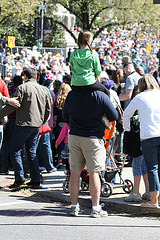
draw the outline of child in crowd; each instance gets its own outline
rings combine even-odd
[[[102,71],[99,57],[97,52],[96,51],[92,51],[91,44],[92,40],[93,40],[91,32],[87,31],[84,31],[79,33],[78,40],[78,44],[79,48],[74,50],[70,57],[70,62],[71,70],[73,75],[72,76],[71,83],[73,92],[74,91],[88,91],[92,92],[97,90],[102,91],[109,96],[110,96],[109,90],[100,82],[96,79],[100,76],[101,72]],[[105,114],[102,118],[102,121],[107,129],[110,129],[110,125],[108,120]]]
[[[72,74],[71,84],[74,91],[84,90],[88,91],[92,91],[99,90],[104,92],[108,95],[110,94],[109,93],[108,89],[95,79],[101,74],[101,67],[99,57],[97,52],[96,51],[92,51],[91,45],[92,39],[93,41],[92,34],[88,31],[84,31],[79,33],[78,40],[78,46],[79,48],[74,50],[71,55],[70,58],[70,63]]]
[[[63,126],[61,131],[57,139],[55,144],[55,148],[57,148],[60,143],[64,140],[65,146],[61,153],[62,157],[62,159],[66,160],[66,170],[69,170],[69,160],[68,162],[69,156],[68,140],[70,128],[69,123],[65,123]]]

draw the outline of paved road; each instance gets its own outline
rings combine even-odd
[[[12,193],[0,190],[0,239],[3,240],[42,240],[55,240],[88,239],[107,239],[112,240],[117,239],[121,240],[128,239],[132,240],[133,239],[144,239],[146,240],[155,239],[159,240],[160,232],[160,218],[138,218],[127,215],[120,215],[116,213],[109,213],[108,218],[93,219],[89,217],[90,209],[88,208],[83,208],[79,217],[70,217],[69,215],[70,205],[54,202],[54,203],[47,199],[30,193],[29,191]]]

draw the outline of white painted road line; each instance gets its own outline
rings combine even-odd
[[[23,203],[24,205],[24,201],[19,201],[21,202],[14,202],[4,203],[0,203],[0,208],[4,206],[14,205],[18,204],[16,205],[21,204]]]

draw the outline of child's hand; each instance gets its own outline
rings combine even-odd
[[[59,146],[55,144],[55,148],[57,148]]]

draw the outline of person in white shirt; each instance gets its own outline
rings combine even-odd
[[[158,84],[154,77],[150,74],[145,74],[138,82],[138,88],[140,93],[131,101],[125,110],[123,116],[123,123],[124,131],[130,131],[130,119],[137,110],[138,114],[140,123],[140,135],[142,150],[146,165],[148,174],[149,186],[149,190],[151,193],[151,201],[146,203],[142,203],[141,207],[155,207],[157,208],[160,201],[159,193],[160,189],[160,182],[159,178],[160,174],[160,119],[160,89]]]
[[[125,101],[124,104],[124,109],[126,108],[131,100],[132,93],[134,88],[138,83],[138,79],[139,80],[141,76],[136,72],[134,67],[132,63],[126,63],[123,68],[124,74],[127,76],[126,81],[125,89],[125,93],[119,95],[120,102],[121,101]]]

